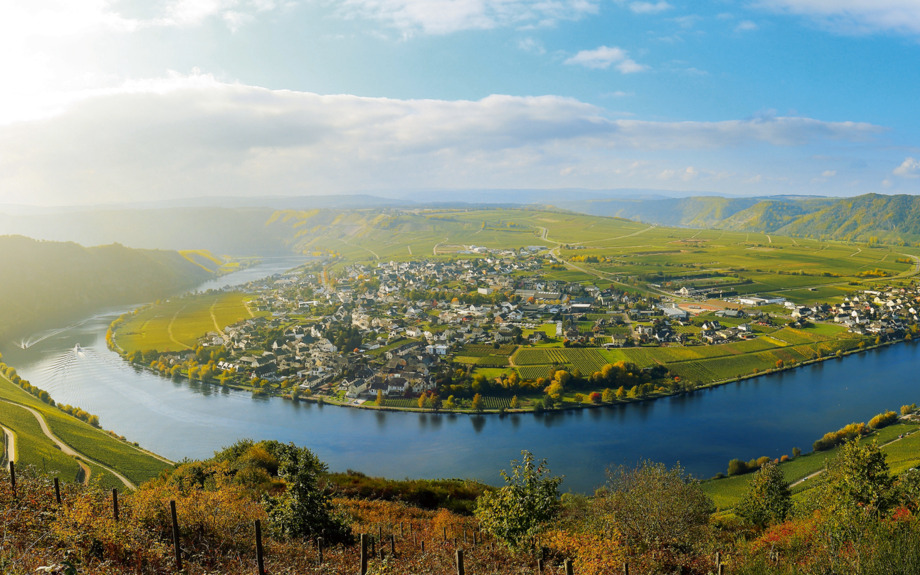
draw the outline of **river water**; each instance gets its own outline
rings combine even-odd
[[[385,412],[295,403],[277,398],[252,398],[249,394],[207,385],[172,381],[132,367],[106,348],[104,337],[108,324],[124,310],[110,310],[71,326],[31,336],[36,343],[25,350],[11,342],[0,345],[4,360],[35,385],[48,391],[59,402],[75,405],[99,416],[103,426],[174,460],[205,457],[240,438],[273,439],[309,447],[335,471],[350,469],[393,478],[472,478],[496,484],[501,482],[498,472],[525,449],[548,461],[553,473],[566,476],[562,488],[589,493],[603,482],[606,467],[633,464],[642,459],[681,464],[700,478],[724,471],[730,458],[779,457],[796,446],[808,452],[815,438],[853,421],[866,421],[876,413],[920,400],[916,371],[920,363],[920,344],[901,344],[783,373],[756,378],[682,396],[638,404],[541,415],[479,416]],[[201,287],[206,289],[239,284],[289,268],[294,259],[268,261]]]

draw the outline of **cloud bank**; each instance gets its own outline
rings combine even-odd
[[[762,146],[795,147],[823,141],[866,141],[883,130],[871,124],[782,117],[718,122],[653,122],[607,118],[603,109],[572,99],[554,96],[524,97],[493,95],[477,101],[403,100],[284,91],[221,83],[204,76],[137,83],[80,101],[55,117],[0,126],[0,202],[29,196],[36,203],[78,203],[91,197],[96,201],[201,195],[315,194],[363,190],[393,190],[438,187],[613,186],[635,155],[695,152]]]
[[[920,3],[915,0],[760,0],[759,5],[778,11],[810,17],[822,24],[840,32],[861,34],[876,32],[892,31],[911,35],[920,34]]]

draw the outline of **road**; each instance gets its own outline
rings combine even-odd
[[[790,484],[790,487],[794,487],[804,482],[820,475],[826,470],[822,469],[808,475]],[[913,432],[905,434],[901,437],[898,437],[892,440],[880,445],[879,447],[884,447],[891,444],[901,440],[904,437],[917,433],[917,431],[913,431]]]
[[[5,400],[0,400],[5,403],[24,409],[32,413],[38,422],[43,433],[47,438],[57,445],[64,454],[73,457],[84,471],[84,484],[88,484],[91,473],[91,469],[81,460],[85,460],[98,466],[113,474],[116,477],[127,487],[132,490],[136,489],[136,485],[123,475],[99,461],[93,459],[74,449],[52,433],[43,415],[33,408]]]
[[[15,433],[10,429],[4,426],[0,425],[6,438],[5,445],[6,447],[2,461],[5,466],[8,461],[17,462],[16,441]]]

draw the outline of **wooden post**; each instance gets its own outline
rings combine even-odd
[[[421,542],[421,552],[424,553],[425,551],[425,542],[423,539]]]
[[[182,570],[182,563],[179,532],[177,519],[176,504],[175,500],[170,500],[170,508],[172,524],[173,538],[176,567],[177,572]]]
[[[629,566],[628,562],[624,562],[623,569],[623,571],[624,575],[629,575]]]
[[[443,540],[446,541],[447,541],[447,528],[445,525],[443,528]]]
[[[113,513],[114,519],[117,523],[119,520],[118,493],[117,488],[113,488],[112,491]]]
[[[568,575],[574,575],[574,570],[573,563],[571,559],[565,559],[564,564],[565,574]]]
[[[62,503],[60,489],[59,477],[55,477],[54,479],[55,497],[56,502],[59,506]]]
[[[318,554],[318,561],[321,566],[323,563],[323,549],[324,537],[318,537],[316,542]]]
[[[456,571],[457,575],[465,575],[465,572],[463,560],[463,550],[458,548],[456,551]]]
[[[265,575],[263,549],[262,541],[261,524],[260,520],[256,519],[255,522],[256,548],[257,555],[258,575]]]
[[[360,564],[359,575],[366,575],[368,567],[367,546],[367,538],[365,534],[360,534]]]
[[[11,484],[12,492],[13,496],[16,496],[16,482],[15,465],[12,459],[9,463],[9,467]]]
[[[537,562],[538,574],[542,575],[544,571],[544,562],[543,558],[539,558]]]
[[[720,563],[718,566],[718,574],[716,575],[724,575],[724,565]]]
[[[715,555],[715,566],[717,570],[718,568],[721,563],[721,554],[718,550]]]
[[[378,524],[378,528],[377,541],[381,541],[383,540],[382,533],[382,526]]]
[[[392,557],[395,557],[396,554],[395,549],[395,535],[391,534],[390,537],[390,552]]]

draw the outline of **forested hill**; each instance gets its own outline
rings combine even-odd
[[[609,199],[581,201],[560,201],[555,204],[560,207],[594,215],[615,216],[663,225],[724,229],[735,231],[751,231],[827,239],[861,241],[877,240],[892,243],[903,241],[914,243],[920,242],[920,196],[868,194],[851,198],[809,198],[797,197],[731,198],[708,196],[686,198],[628,199]]]
[[[31,330],[60,325],[62,321],[73,320],[102,307],[144,302],[170,295],[206,280],[211,274],[176,252],[130,249],[117,244],[88,248],[76,244],[40,241],[20,236],[0,236],[0,336],[9,337]]]

